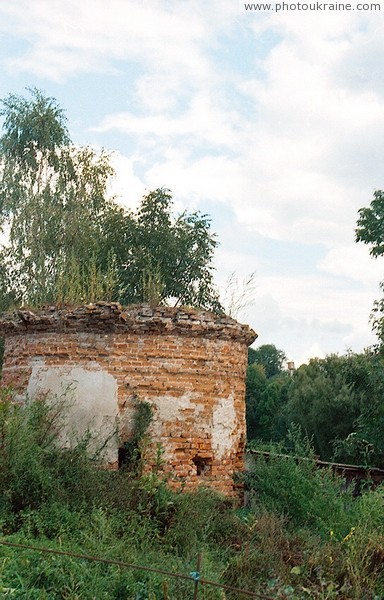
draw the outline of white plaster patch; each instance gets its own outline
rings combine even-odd
[[[161,396],[156,398],[153,403],[156,408],[154,415],[154,420],[151,426],[150,432],[154,439],[161,439],[164,435],[164,424],[171,427],[174,432],[178,435],[178,423],[184,423],[186,418],[183,410],[193,411],[194,416],[196,416],[195,422],[199,431],[210,431],[210,424],[202,422],[200,415],[204,407],[200,404],[193,401],[199,397],[199,393],[187,392],[183,396],[175,398],[174,396]],[[164,447],[164,459],[172,458],[172,452],[170,448]],[[190,435],[194,437],[194,429],[191,428]],[[182,426],[183,431],[185,426]],[[166,437],[169,437],[167,432]]]
[[[220,459],[224,457],[226,453],[232,449],[234,443],[233,434],[235,429],[236,419],[236,414],[234,404],[234,396],[231,395],[227,398],[221,398],[213,411],[212,426],[212,448],[216,458]]]
[[[118,440],[116,428],[118,415],[117,396],[117,382],[113,376],[107,372],[100,369],[96,371],[94,363],[91,370],[69,366],[47,367],[40,363],[33,366],[27,389],[28,394],[31,398],[47,393],[56,398],[64,398],[68,406],[66,412],[66,426],[62,437],[64,445],[70,445],[80,439],[89,431],[93,436],[90,442],[90,450],[95,451],[108,439],[103,456],[108,463],[117,461]]]
[[[198,397],[198,394],[191,392],[187,392],[182,396],[177,398],[170,396],[161,396],[155,399],[155,403],[157,407],[158,415],[157,421],[163,422],[172,421],[176,423],[178,419],[184,421],[184,417],[182,411],[186,409],[193,409],[197,416],[203,410],[203,406],[194,402],[194,398]]]

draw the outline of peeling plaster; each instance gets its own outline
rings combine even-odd
[[[136,398],[153,404],[153,418],[148,431],[148,469],[159,466],[157,447],[164,451],[162,470],[170,476],[170,485],[177,488],[185,485],[192,489],[203,482],[226,494],[234,494],[233,470],[242,470],[245,427],[244,393],[246,360],[246,346],[257,337],[253,331],[224,315],[216,315],[208,311],[139,305],[123,308],[117,303],[101,302],[77,307],[54,307],[38,312],[20,310],[0,317],[0,330],[6,339],[2,380],[25,398],[26,388],[31,398],[47,391],[59,398],[67,398],[70,405],[66,428],[61,438],[63,444],[70,444],[89,430],[99,436],[98,448],[110,436],[107,455],[101,458],[117,466],[119,443],[129,439],[135,426]]]
[[[236,415],[234,403],[234,397],[232,393],[228,398],[221,398],[216,406],[213,410],[212,423],[212,448],[215,453],[217,459],[222,459],[233,447],[233,436],[235,432],[236,419]]]
[[[117,459],[118,441],[116,431],[118,414],[117,399],[117,382],[114,377],[93,363],[90,369],[66,366],[49,367],[42,365],[40,360],[38,364],[33,365],[27,388],[27,393],[31,398],[47,393],[52,397],[63,399],[67,407],[65,432],[62,437],[63,445],[70,445],[81,439],[88,431],[93,435],[90,444],[90,449],[95,451],[110,437],[105,449],[105,461],[114,463]]]
[[[196,399],[200,398],[200,394],[192,392],[188,392],[177,398],[173,396],[159,396],[152,402],[155,409],[155,417],[150,428],[151,435],[156,439],[169,436],[167,429],[172,429],[172,437],[178,437],[180,428],[184,433],[186,417],[184,411],[188,411],[188,416],[193,415],[194,426],[190,430],[190,437],[193,439],[196,427],[200,432],[211,428],[199,418],[204,409],[202,404],[196,403]],[[173,452],[170,447],[166,446],[163,449],[165,459],[172,458]]]
[[[200,404],[195,403],[195,399],[199,397],[199,394],[191,392],[186,392],[183,396],[176,398],[173,396],[161,396],[157,398],[154,403],[156,406],[158,412],[158,416],[157,420],[160,421],[159,426],[163,423],[169,421],[177,422],[177,419],[184,421],[185,417],[181,412],[186,409],[192,409],[197,417],[204,407]]]

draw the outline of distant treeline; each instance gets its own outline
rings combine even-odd
[[[322,460],[348,462],[384,468],[384,361],[380,353],[368,351],[362,354],[330,355],[323,359],[314,358],[294,371],[284,370],[285,354],[272,345],[265,345],[255,350],[250,348],[246,392],[248,440],[280,442],[289,450],[289,441],[287,434],[291,423],[297,424],[312,441],[316,453]]]

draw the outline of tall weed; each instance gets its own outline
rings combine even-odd
[[[56,398],[42,397],[34,400],[27,398],[24,404],[16,402],[11,390],[2,388],[0,402],[0,492],[2,500],[2,507],[15,514],[26,509],[38,509],[48,502],[67,502],[72,505],[87,502],[93,503],[93,498],[104,476],[97,473],[87,451],[89,440],[87,436],[72,447],[63,448],[60,442],[60,435],[65,424],[65,414],[66,402],[65,398]]]
[[[297,431],[292,434],[293,451],[295,455],[281,455],[281,446],[277,446],[277,453],[270,452],[269,456],[257,455],[253,456],[253,467],[244,474],[244,482],[250,493],[250,509],[257,513],[265,510],[283,516],[292,527],[309,527],[326,538],[331,530],[340,537],[346,536],[350,519],[349,511],[353,510],[352,497],[349,491],[343,492],[343,480],[335,475],[328,469],[317,469],[313,451],[307,439],[301,439]],[[295,448],[301,452],[301,456],[297,456]]]
[[[382,485],[374,491],[368,491],[356,502],[356,515],[353,525],[342,541],[346,556],[346,564],[349,577],[356,593],[363,597],[370,588],[375,587],[381,597],[384,597],[384,486]]]

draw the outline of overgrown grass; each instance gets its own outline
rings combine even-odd
[[[188,574],[196,568],[197,553],[203,552],[203,577],[283,599],[377,599],[384,596],[384,490],[380,488],[353,501],[332,474],[314,469],[310,447],[304,445],[308,461],[289,458],[258,459],[244,479],[251,499],[247,508],[240,508],[231,500],[204,489],[191,493],[173,492],[153,474],[135,478],[126,471],[112,472],[100,469],[88,455],[88,438],[72,448],[61,449],[58,439],[64,418],[62,405],[41,399],[20,407],[12,402],[8,391],[4,391],[0,404],[0,527],[4,540],[106,558]],[[127,600],[164,599],[181,600],[192,598],[193,586],[189,581],[170,579],[163,575],[71,558],[0,546],[0,596],[20,599],[110,599]],[[242,596],[203,586],[198,596],[207,600],[240,600]]]
[[[243,475],[243,479],[251,494],[250,503],[252,512],[267,511],[283,516],[288,524],[296,528],[307,528],[326,539],[331,529],[338,538],[343,538],[349,531],[351,515],[355,507],[350,489],[345,490],[341,479],[328,469],[318,469],[311,441],[301,434],[301,429],[293,425],[288,433],[290,454],[277,444],[271,446],[272,452],[266,456],[258,456],[253,469]]]

